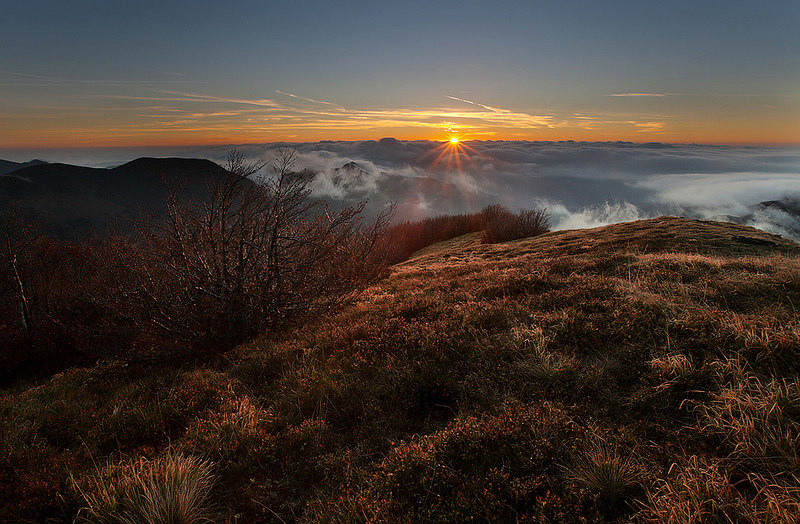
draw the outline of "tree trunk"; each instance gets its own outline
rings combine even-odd
[[[25,329],[29,332],[33,329],[28,301],[23,283],[17,267],[17,260],[16,256],[12,256],[11,261],[12,268],[17,285],[20,301],[22,322]]]

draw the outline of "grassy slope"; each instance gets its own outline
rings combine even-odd
[[[615,521],[633,518],[678,522],[693,514],[759,522],[797,517],[800,485],[800,392],[798,388],[800,337],[800,245],[742,226],[666,217],[588,230],[553,232],[531,239],[485,247],[471,234],[422,251],[348,306],[295,331],[254,341],[213,365],[145,369],[113,363],[69,371],[38,387],[5,392],[0,399],[0,484],[10,486],[0,494],[0,519],[16,516],[69,518],[84,504],[79,491],[96,489],[100,466],[125,471],[131,458],[177,453],[210,459],[217,479],[212,495],[217,519],[233,521],[462,521],[469,517],[492,520]],[[734,234],[770,240],[776,245],[759,246],[731,241]]]

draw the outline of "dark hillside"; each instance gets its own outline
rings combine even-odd
[[[195,510],[221,522],[467,522],[798,522],[800,513],[800,245],[751,228],[729,224],[663,217],[587,230],[562,231],[502,244],[478,244],[478,232],[425,248],[344,307],[295,329],[266,335],[212,363],[134,364],[106,361],[89,368],[75,368],[40,384],[4,392],[0,398],[0,485],[0,520],[88,517],[120,518],[126,507],[147,508],[135,486],[169,487],[169,470],[194,475]]]
[[[45,164],[46,162],[36,159],[26,162],[21,163],[4,160],[0,158],[0,175],[4,175],[23,168],[35,165]]]
[[[80,238],[103,232],[113,223],[121,230],[129,229],[129,220],[138,216],[140,210],[163,211],[167,188],[162,177],[170,184],[185,184],[186,195],[202,195],[206,180],[224,176],[228,173],[221,167],[207,160],[168,158],[141,158],[112,169],[100,169],[61,164],[43,164],[22,168],[0,177],[0,207],[16,201],[40,220],[50,225],[55,235],[64,238]]]

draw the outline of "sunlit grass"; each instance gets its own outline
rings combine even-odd
[[[86,504],[79,514],[79,521],[90,523],[125,524],[148,524],[152,523],[175,524],[193,524],[210,523],[210,492],[213,485],[212,467],[209,462],[193,457],[178,455],[170,455],[155,461],[141,460],[128,464],[110,464],[100,469],[82,485],[77,481],[73,481]]]
[[[299,521],[510,521],[791,522],[797,519],[800,435],[797,350],[800,345],[796,307],[800,306],[800,248],[786,242],[776,248],[734,244],[729,239],[740,227],[664,218],[586,231],[552,232],[515,242],[481,245],[476,232],[427,247],[339,309],[301,325],[266,334],[216,360],[152,365],[105,362],[91,368],[76,368],[40,384],[21,387],[0,395],[0,485],[0,520],[69,520],[119,515],[123,504],[156,508],[168,494],[202,509],[197,516],[224,522]]]

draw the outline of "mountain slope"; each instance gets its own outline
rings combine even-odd
[[[23,168],[31,166],[36,165],[46,164],[47,163],[37,159],[35,159],[27,162],[21,163],[4,160],[0,158],[0,175],[4,175]]]
[[[112,169],[100,169],[61,164],[45,164],[26,167],[0,177],[0,207],[15,202],[52,227],[55,235],[68,238],[78,238],[104,232],[113,222],[122,230],[129,228],[129,220],[138,216],[140,210],[162,211],[169,184],[186,184],[185,191],[188,196],[202,194],[206,180],[226,176],[227,172],[218,165],[206,160],[170,158],[141,158]]]
[[[346,306],[299,327],[263,336],[214,362],[139,366],[108,362],[86,369],[74,369],[35,388],[4,393],[0,400],[0,425],[11,429],[2,447],[0,518],[22,514],[40,519],[100,502],[83,496],[135,472],[143,455],[154,465],[189,455],[210,459],[216,481],[212,496],[216,519],[253,522],[478,521],[626,522],[637,515],[647,522],[686,522],[702,510],[710,521],[789,522],[800,517],[798,463],[800,452],[800,317],[800,245],[745,226],[665,217],[585,230],[562,231],[504,244],[479,245],[469,235],[420,252]],[[24,472],[25,478],[13,481],[8,472]]]

